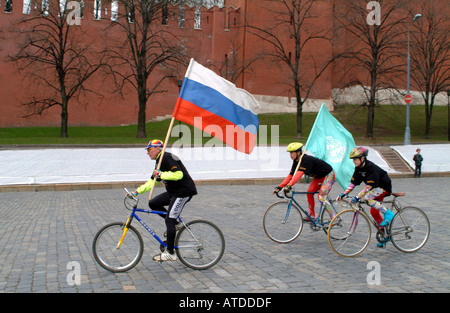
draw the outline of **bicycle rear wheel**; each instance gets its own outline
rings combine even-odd
[[[411,207],[404,207],[396,214],[391,222],[389,230],[393,245],[399,250],[406,253],[410,253],[415,252],[422,248],[428,240],[430,232],[430,223],[425,213],[419,208],[409,206]]]
[[[296,239],[301,233],[303,225],[303,219],[299,208],[293,203],[289,206],[290,201],[280,201],[271,205],[266,211],[263,218],[263,227],[266,234],[270,239],[278,243],[289,243]]]
[[[353,257],[358,255],[364,251],[370,242],[371,236],[371,226],[368,217],[362,212],[355,209],[348,209],[341,212],[334,217],[328,230],[328,241],[333,251],[337,254],[344,257]]]
[[[175,241],[176,253],[180,261],[185,265],[196,270],[204,270],[210,268],[219,262],[224,253],[225,245],[225,239],[220,229],[214,224],[205,220],[196,220],[188,223],[182,229],[178,231]]]
[[[116,222],[107,225],[100,229],[94,237],[92,249],[94,257],[98,264],[103,267],[103,268],[112,272],[125,272],[137,265],[142,257],[144,247],[142,238],[138,231],[134,227],[130,225],[121,245],[120,248],[117,248],[118,243],[124,232],[124,223],[120,222]]]

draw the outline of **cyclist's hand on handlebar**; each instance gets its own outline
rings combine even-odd
[[[292,186],[288,185],[285,187],[284,187],[283,191],[286,195],[288,193],[292,190]]]
[[[272,194],[274,195],[279,193],[282,189],[280,186],[275,186],[277,187],[274,187]]]
[[[356,196],[354,196],[351,200],[352,203],[356,205],[359,201],[360,199]]]
[[[138,193],[137,191],[133,191],[129,193],[131,194],[129,195],[133,195],[131,196],[135,197],[139,194]]]
[[[273,189],[273,193],[272,194],[277,196],[279,198],[283,198],[283,196],[280,196],[279,193],[282,189],[282,187],[278,186],[277,186]]]
[[[343,193],[339,195],[336,200],[339,201],[340,201],[348,195],[344,193]]]

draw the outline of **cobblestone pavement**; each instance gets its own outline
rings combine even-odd
[[[448,205],[450,190],[450,178],[442,178],[393,179],[394,191],[406,191],[407,195],[402,200],[402,205],[415,205],[424,209],[431,222],[431,237],[425,246],[417,253],[407,254],[400,252],[390,243],[386,249],[377,249],[375,235],[365,253],[355,258],[342,258],[332,252],[323,231],[315,232],[306,224],[300,237],[289,244],[277,244],[268,239],[262,228],[262,217],[267,207],[277,199],[271,195],[272,185],[208,186],[198,186],[199,193],[188,205],[182,214],[188,220],[201,217],[213,221],[222,229],[226,239],[226,249],[222,260],[210,270],[198,271],[187,268],[179,262],[158,264],[151,257],[159,252],[159,247],[140,225],[136,225],[145,238],[145,251],[141,262],[133,269],[125,273],[113,274],[103,269],[95,263],[91,251],[92,240],[99,228],[109,222],[125,220],[128,213],[123,206],[124,191],[119,189],[107,190],[80,191],[0,193],[0,292],[99,292],[232,292],[361,292],[365,293],[382,292],[450,292],[450,223]],[[373,268],[367,266],[370,261],[377,261],[381,267],[381,285],[368,285],[368,278]],[[161,234],[164,230],[162,220],[154,215],[145,219]],[[72,275],[78,264],[81,271],[80,284],[73,284]],[[343,190],[337,183],[332,192],[333,198]],[[146,196],[140,196],[144,206]],[[296,189],[306,189],[306,185],[302,185]]]

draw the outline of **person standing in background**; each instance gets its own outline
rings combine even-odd
[[[423,160],[423,158],[420,153],[421,151],[421,149],[418,149],[417,148],[416,153],[413,158],[413,160],[415,163],[415,168],[414,177],[420,177],[421,175],[421,168]]]

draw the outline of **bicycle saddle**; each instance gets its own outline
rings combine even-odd
[[[405,195],[405,192],[401,192],[397,193],[392,192],[391,195],[396,197],[400,197]]]

